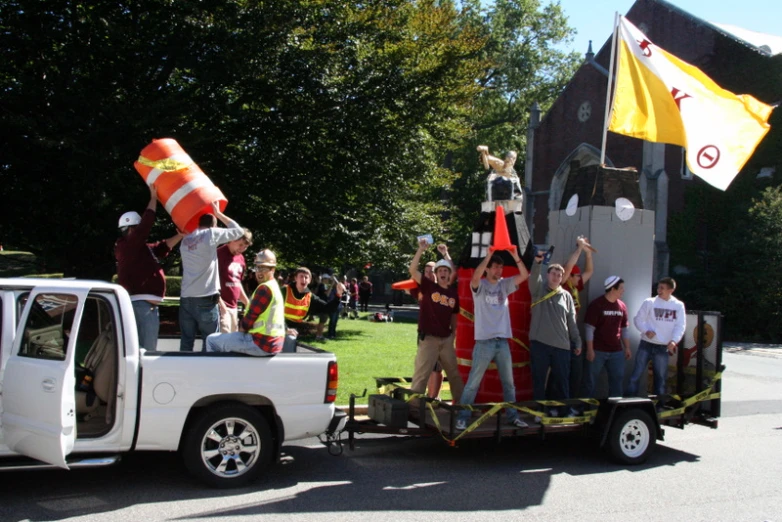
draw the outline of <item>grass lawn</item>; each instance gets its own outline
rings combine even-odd
[[[359,320],[340,319],[337,325],[337,339],[324,342],[316,342],[311,338],[304,338],[304,342],[331,352],[337,356],[339,367],[339,383],[337,405],[348,405],[351,393],[361,396],[366,388],[367,395],[376,393],[375,377],[412,377],[417,346],[417,323],[396,321],[392,323],[369,322],[362,313]],[[355,400],[357,404],[367,404],[367,397]],[[441,397],[450,397],[445,385]]]

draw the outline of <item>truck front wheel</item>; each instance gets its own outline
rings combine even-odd
[[[213,487],[224,488],[241,487],[253,480],[270,464],[273,455],[272,438],[268,423],[261,413],[255,409],[241,404],[218,404],[203,411],[191,426],[185,437],[182,452],[185,465],[192,474]]]
[[[614,420],[609,431],[609,443],[612,456],[621,463],[628,464],[639,464],[645,462],[656,444],[655,426],[649,414],[639,409],[629,409],[621,412]]]

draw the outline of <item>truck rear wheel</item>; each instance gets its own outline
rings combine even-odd
[[[649,414],[642,410],[634,408],[623,411],[614,419],[609,432],[609,445],[612,456],[618,461],[625,464],[639,464],[645,462],[656,444],[655,426]]]
[[[241,487],[253,480],[270,464],[273,455],[272,438],[268,423],[261,413],[251,407],[241,404],[218,404],[204,410],[191,426],[185,437],[182,452],[185,465],[192,474],[211,486],[221,488]]]

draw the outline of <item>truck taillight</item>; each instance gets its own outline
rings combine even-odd
[[[336,360],[328,363],[327,376],[327,386],[324,403],[332,403],[336,401],[338,382],[338,366]]]

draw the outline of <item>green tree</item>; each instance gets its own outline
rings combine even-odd
[[[229,198],[228,215],[256,231],[259,243],[279,250],[283,261],[329,264],[373,261],[376,265],[399,264],[398,246],[412,236],[425,216],[438,216],[435,194],[451,175],[436,164],[444,144],[454,141],[466,126],[466,108],[479,89],[473,80],[483,64],[477,54],[484,43],[477,28],[462,22],[452,1],[347,3],[333,0],[248,2],[174,2],[170,0],[143,0],[132,4],[22,0],[5,2],[0,7],[2,62],[2,124],[10,138],[4,145],[0,173],[6,213],[1,232],[4,243],[34,250],[52,266],[72,275],[107,277],[113,272],[112,247],[118,215],[124,210],[144,208],[146,191],[131,166],[141,149],[154,137],[174,137]],[[436,228],[440,222],[430,217],[425,226]]]
[[[558,3],[544,4],[537,0],[496,0],[483,16],[483,25],[486,32],[487,43],[482,50],[482,56],[488,64],[478,79],[480,85],[484,88],[477,97],[471,113],[471,132],[468,139],[452,150],[451,167],[460,176],[453,186],[452,201],[453,215],[452,224],[454,237],[462,241],[469,237],[481,201],[486,198],[485,173],[478,161],[476,146],[485,143],[495,155],[514,149],[518,154],[516,169],[523,183],[529,110],[535,102],[545,112],[564,89],[583,59],[576,53],[566,54],[555,46],[571,40],[574,32]]]
[[[475,172],[475,144],[484,140],[494,148],[522,148],[524,113],[533,100],[542,104],[563,85],[571,62],[549,46],[569,34],[557,3],[541,10],[538,1],[499,2],[485,15],[476,0],[404,0],[349,2],[335,0],[190,2],[142,0],[133,3],[13,0],[0,3],[0,45],[5,59],[0,63],[0,121],[5,131],[0,176],[5,215],[0,223],[0,242],[35,252],[48,266],[70,275],[108,278],[114,271],[112,251],[118,215],[127,210],[144,208],[147,192],[131,165],[151,138],[175,138],[230,200],[226,213],[255,232],[257,246],[276,249],[283,264],[404,266],[418,232],[447,235],[442,195],[462,172]],[[455,224],[471,222],[474,205],[454,209]],[[174,228],[160,211],[158,237],[166,237]],[[443,156],[450,150],[453,163],[443,164]],[[465,189],[463,200],[476,197]]]
[[[721,219],[708,224],[718,232],[709,244],[704,243],[694,250],[678,247],[680,242],[672,242],[673,263],[689,267],[690,273],[676,276],[680,288],[679,295],[690,310],[716,310],[724,315],[724,338],[729,339],[754,340],[760,342],[782,342],[782,283],[772,275],[774,268],[782,263],[782,187],[778,185],[765,188],[754,197],[730,201],[723,193],[717,194],[709,187],[704,187],[705,193],[694,191],[695,203],[689,198],[687,211],[699,210],[690,216],[696,224],[711,215],[705,207],[714,204],[709,196],[723,196],[723,205],[715,214],[722,214]],[[683,227],[681,221],[686,212],[676,217],[675,230],[686,231],[693,227]],[[739,183],[737,187],[728,190],[739,190],[744,183]]]

